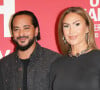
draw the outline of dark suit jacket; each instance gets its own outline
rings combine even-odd
[[[0,68],[0,90],[4,90],[4,87],[2,78],[1,67]]]
[[[27,84],[28,90],[47,90],[48,88],[48,80],[49,68],[52,62],[58,57],[59,57],[59,54],[56,53],[48,49],[42,47],[37,43],[36,47],[30,58],[30,61],[28,65],[27,72]],[[17,55],[17,51],[5,57],[1,60],[1,67],[2,71],[3,81],[5,88],[4,86],[4,90],[23,90],[22,87],[23,82],[22,84],[23,76],[23,68],[22,63],[19,59]]]

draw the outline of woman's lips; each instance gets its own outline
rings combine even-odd
[[[71,40],[75,40],[77,37],[77,35],[73,36],[69,36],[70,41]]]

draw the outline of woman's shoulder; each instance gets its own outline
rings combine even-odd
[[[93,55],[100,56],[100,50],[98,49],[94,49],[96,50],[92,50],[91,53]]]
[[[55,60],[51,65],[50,68],[52,73],[53,72],[57,72],[58,73],[61,69],[65,67],[67,62],[67,56],[61,56]]]
[[[70,58],[66,55],[62,56],[61,56],[55,60],[52,64],[54,66],[60,66],[66,63],[69,59]]]

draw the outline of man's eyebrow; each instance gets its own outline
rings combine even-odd
[[[31,27],[31,25],[24,25],[24,27]]]
[[[17,26],[13,26],[13,28],[20,28]]]

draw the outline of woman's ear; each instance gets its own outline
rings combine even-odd
[[[89,33],[89,27],[87,25],[86,32],[87,33]]]

